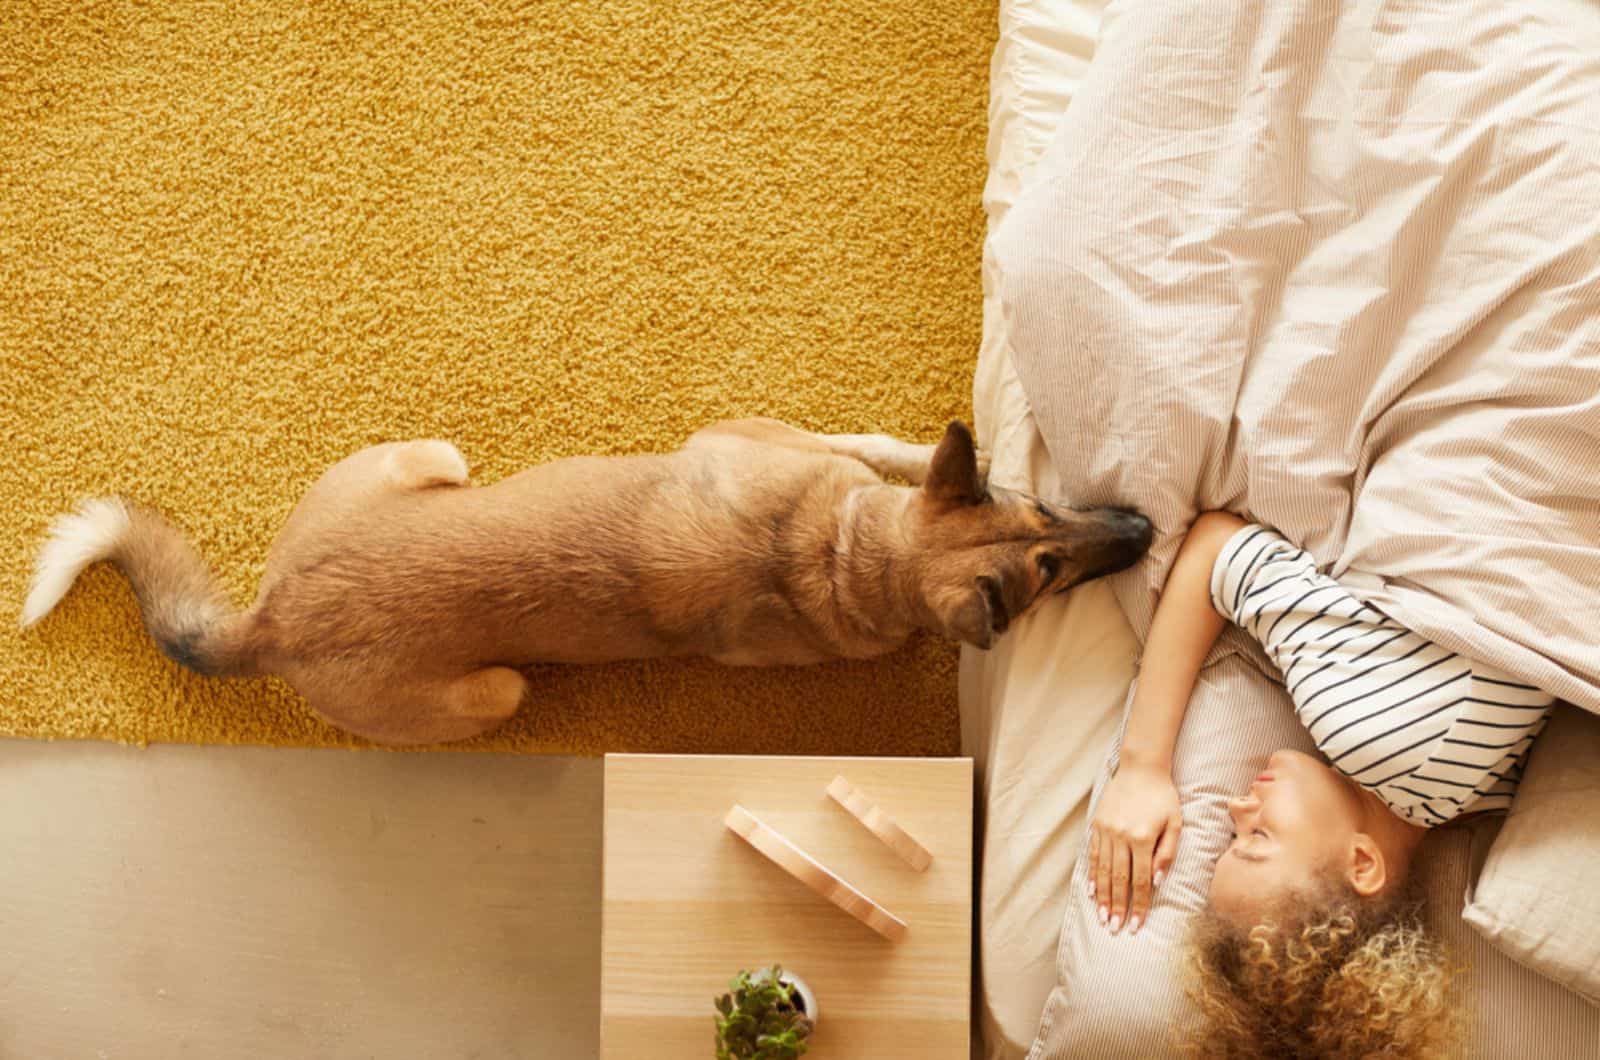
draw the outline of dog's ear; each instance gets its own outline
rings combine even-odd
[[[997,636],[1008,630],[1010,614],[1005,601],[1001,580],[991,575],[981,575],[975,581],[973,589],[966,594],[948,620],[948,634],[954,638],[984,650],[989,649]]]
[[[986,490],[979,471],[976,450],[971,432],[961,421],[952,421],[935,450],[923,488],[928,496],[939,503],[952,506],[977,504],[985,498]]]

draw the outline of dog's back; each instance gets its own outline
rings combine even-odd
[[[774,451],[733,455],[699,447],[665,455],[605,458],[579,457],[539,466],[488,486],[395,492],[293,551],[276,555],[271,586],[256,605],[267,669],[278,670],[314,659],[392,652],[447,670],[486,664],[587,663],[668,655],[724,655],[754,641],[766,645],[773,661],[809,661],[826,656],[806,615],[826,596],[827,584],[813,585],[839,532],[836,514],[843,492],[878,480],[857,461],[766,446]]]

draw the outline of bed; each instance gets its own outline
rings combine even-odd
[[[1085,967],[1104,956],[1073,886],[1084,827],[1118,735],[1122,713],[1157,570],[1095,583],[1041,606],[987,653],[965,649],[961,669],[962,739],[980,775],[979,930],[974,1055],[989,1058],[1159,1054],[1164,1042],[1152,1028],[1117,1030],[1133,999],[1153,989],[1147,982],[1117,999],[1116,982],[1096,982]],[[1089,71],[1107,9],[1093,0],[1003,0],[991,84],[984,330],[974,388],[978,441],[992,453],[992,481],[1064,500],[1126,499],[1072,495],[1087,488],[1082,466],[1108,450],[1098,436],[1073,436],[1072,401],[1030,402],[1055,370],[1053,395],[1097,382],[1038,361],[1055,355],[1037,321],[1019,320],[1014,283],[1001,275],[1000,257],[1017,254],[1015,243],[1048,234],[1023,231],[1007,218],[1041,174],[1074,149],[1067,108]],[[1463,922],[1462,912],[1496,844],[1501,822],[1481,819],[1432,835],[1424,860],[1432,924],[1471,964],[1469,1056],[1600,1056],[1600,1008],[1520,963]],[[1565,627],[1529,644],[1469,623],[1462,649],[1507,658],[1568,700],[1595,710],[1594,687],[1583,644],[1563,655]],[[1381,567],[1382,536],[1363,528],[1362,516],[1394,518],[1375,501],[1341,512],[1332,527],[1291,526],[1303,540],[1323,547],[1331,564],[1362,571]],[[1461,630],[1464,623],[1400,578],[1373,579],[1368,595],[1423,629]],[[1203,467],[1197,493],[1217,507],[1294,486],[1261,472],[1260,465],[1238,475]],[[1216,670],[1232,684],[1216,700],[1272,688],[1261,660],[1248,644],[1236,640],[1219,647]],[[1162,528],[1181,523],[1190,494],[1153,513]],[[1293,34],[1332,29],[1288,13],[1278,31]],[[1241,776],[1254,775],[1248,733],[1234,747]],[[1118,966],[1119,973],[1161,975],[1148,953],[1145,965]],[[1164,499],[1145,489],[1135,502],[1160,509]],[[1574,727],[1590,725],[1594,716],[1569,706]],[[1210,797],[1214,775],[1194,780],[1194,790]],[[1569,567],[1591,578],[1586,552]],[[1395,14],[1367,5],[1374,21]],[[1392,560],[1416,565],[1416,552]],[[1591,17],[1583,34],[1600,33]],[[1009,231],[1010,249],[995,237]],[[1382,467],[1404,471],[1397,458]],[[1369,470],[1381,487],[1381,467]]]

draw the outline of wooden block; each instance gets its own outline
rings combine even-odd
[[[739,805],[734,805],[725,818],[725,825],[765,856],[809,888],[891,941],[902,939],[907,931],[906,923],[875,902]]]
[[[919,872],[927,870],[932,861],[932,854],[862,792],[841,775],[834,778],[826,790],[829,796],[842,806],[913,869]]]

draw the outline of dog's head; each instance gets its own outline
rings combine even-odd
[[[1046,596],[1130,566],[1146,553],[1152,538],[1152,526],[1145,517],[1129,509],[1107,508],[1076,510],[1051,505],[1025,493],[989,487],[978,466],[972,435],[963,423],[953,421],[936,449],[926,481],[910,507],[908,532],[916,549],[922,593],[936,626],[948,636],[985,649],[1016,620]]]

